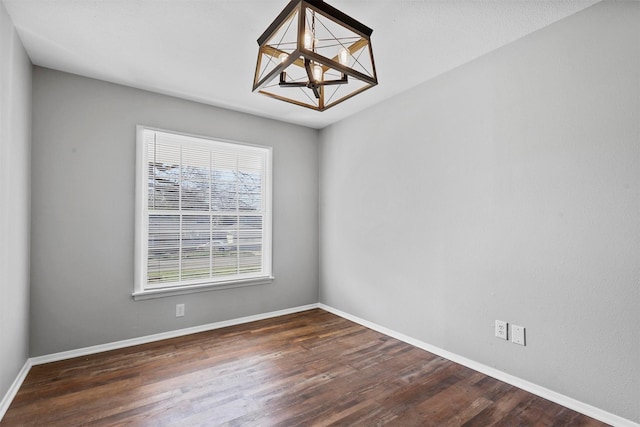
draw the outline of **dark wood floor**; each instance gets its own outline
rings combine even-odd
[[[319,309],[119,350],[33,367],[2,421],[0,426],[66,426],[90,425],[169,426],[353,426],[604,426],[600,422],[467,368]]]

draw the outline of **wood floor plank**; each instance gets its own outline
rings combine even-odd
[[[605,424],[477,372],[319,309],[304,312],[33,367],[0,424],[4,426],[261,426],[594,426]]]

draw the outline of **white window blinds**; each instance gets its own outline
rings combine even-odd
[[[271,276],[270,207],[270,149],[266,148],[212,140],[145,128],[141,128],[138,135],[139,179],[140,206],[139,261],[137,292],[167,288],[226,283]]]

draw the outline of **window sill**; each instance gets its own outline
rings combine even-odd
[[[268,276],[228,282],[223,282],[195,285],[167,288],[154,289],[136,292],[132,294],[134,301],[166,297],[187,294],[204,292],[227,289],[268,284],[274,280],[274,277]]]

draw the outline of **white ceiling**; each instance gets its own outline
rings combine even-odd
[[[33,63],[42,66],[311,127],[321,128],[362,110],[587,7],[600,0],[330,0],[330,4],[374,29],[372,43],[378,75],[379,85],[325,112],[318,112],[251,93],[253,75],[258,47],[256,41],[289,0],[2,0]]]

